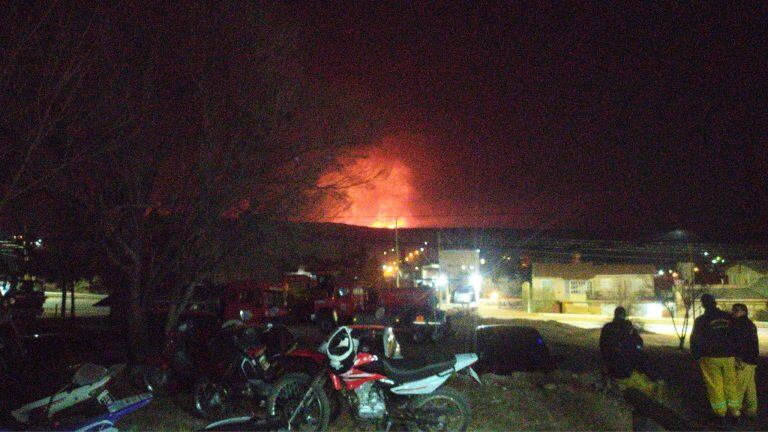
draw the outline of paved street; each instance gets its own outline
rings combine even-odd
[[[608,316],[598,315],[576,314],[536,313],[529,313],[516,310],[500,308],[491,304],[481,304],[478,310],[479,317],[487,319],[520,319],[554,321],[586,329],[598,329],[613,318]],[[646,331],[658,334],[674,336],[675,332],[672,320],[668,318],[653,318],[631,317],[632,321]],[[768,354],[768,323],[756,323],[760,340],[761,354]],[[678,318],[678,325],[682,322]]]
[[[109,314],[109,307],[93,307],[94,304],[106,297],[106,295],[101,294],[79,293],[75,293],[75,312],[76,316],[101,316]],[[60,314],[62,298],[61,292],[57,292],[45,291],[46,299],[44,305],[43,317],[54,317]],[[67,315],[69,315],[71,304],[71,297],[68,292],[66,299]]]

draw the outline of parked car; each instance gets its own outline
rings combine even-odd
[[[480,356],[480,360],[477,365],[477,370],[483,373],[492,373],[502,375],[518,371],[527,372],[548,372],[556,368],[559,359],[551,354],[541,334],[534,328],[525,326],[505,325],[481,325],[476,328],[474,338],[475,350]]]
[[[38,279],[26,279],[13,277],[8,275],[0,276],[0,285],[3,289],[3,294],[9,299],[13,299],[12,307],[14,316],[18,318],[42,316],[43,311],[43,306],[46,298],[44,284],[42,280]]]

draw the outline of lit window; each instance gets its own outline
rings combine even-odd
[[[569,295],[580,295],[587,294],[590,288],[590,281],[584,280],[568,280],[567,285]]]

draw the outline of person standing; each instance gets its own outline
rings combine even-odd
[[[736,362],[737,388],[744,412],[750,419],[755,419],[757,415],[757,398],[755,378],[755,372],[759,357],[759,345],[756,325],[748,317],[748,310],[745,304],[738,303],[733,305],[732,312],[734,319],[732,329]]]
[[[728,414],[735,418],[740,417],[741,401],[737,389],[735,367],[734,346],[732,338],[732,316],[718,308],[715,298],[710,294],[702,294],[701,303],[705,313],[695,319],[690,341],[691,353],[700,366],[706,387],[708,399],[715,415],[724,420]]]
[[[645,372],[646,364],[644,355],[642,351],[643,341],[639,334],[630,321],[626,318],[627,314],[624,307],[618,306],[614,312],[614,319],[602,328],[599,342],[601,355],[607,374],[616,381],[622,389],[633,388],[662,403],[666,395],[664,381],[653,381]]]

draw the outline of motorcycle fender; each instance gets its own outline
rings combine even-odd
[[[478,375],[475,370],[471,367],[468,368],[468,373],[470,377],[474,379],[477,383],[482,385],[482,383]]]
[[[330,374],[331,382],[335,390],[340,391],[342,388],[342,380],[337,376],[333,374]]]
[[[402,384],[390,389],[391,392],[400,395],[408,395],[429,394],[433,392],[452,376],[454,371],[449,369],[444,372],[423,379]]]
[[[465,368],[477,362],[478,358],[477,354],[473,353],[464,353],[455,355],[456,361],[455,368],[457,371]]]

